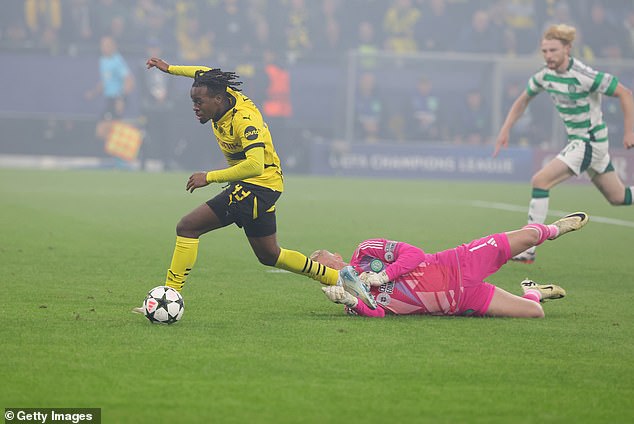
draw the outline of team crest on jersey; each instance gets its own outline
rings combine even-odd
[[[246,139],[251,141],[257,139],[259,134],[259,130],[253,126],[249,126],[245,129],[244,134],[244,136]]]
[[[568,91],[571,93],[575,93],[577,90],[577,88],[575,84],[569,84],[568,87]]]
[[[384,266],[383,262],[378,259],[373,259],[370,263],[370,268],[373,272],[377,273],[383,270]]]

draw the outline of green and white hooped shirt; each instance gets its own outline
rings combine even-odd
[[[575,140],[582,140],[586,142],[604,142],[608,140],[608,129],[603,120],[601,108],[601,94],[613,95],[618,83],[617,78],[608,73],[597,71],[570,56],[570,62],[566,72],[558,73],[545,66],[530,78],[527,88],[527,94],[532,97],[545,90],[551,97],[565,125],[569,142]]]

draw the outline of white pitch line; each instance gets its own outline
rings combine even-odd
[[[521,207],[521,206],[495,202],[473,201],[467,203],[471,206],[490,209],[494,209],[518,212],[527,212],[526,206]],[[600,216],[590,215],[590,221],[614,225],[634,228],[634,222]],[[568,214],[569,212],[558,210],[550,210],[549,214],[561,216]]]

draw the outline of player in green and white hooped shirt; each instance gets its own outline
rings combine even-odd
[[[497,156],[501,148],[508,146],[510,130],[524,112],[532,98],[544,90],[549,94],[565,125],[568,137],[568,143],[563,150],[532,177],[532,196],[529,206],[528,223],[543,223],[548,213],[549,189],[575,175],[587,172],[593,183],[612,205],[631,205],[634,187],[625,187],[612,166],[608,150],[608,129],[602,118],[601,101],[602,94],[619,98],[624,117],[624,134],[623,145],[628,149],[634,147],[634,102],[631,90],[619,83],[616,77],[604,72],[598,72],[569,55],[576,31],[573,27],[561,24],[549,27],[542,38],[541,49],[546,65],[529,79],[527,88],[514,102],[498,135],[493,156]],[[521,262],[533,263],[536,251],[532,248],[512,258]]]

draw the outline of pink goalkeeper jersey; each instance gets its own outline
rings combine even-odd
[[[403,315],[408,314],[453,315],[459,311],[463,290],[457,254],[453,249],[433,254],[428,254],[416,247],[403,242],[390,241],[385,239],[370,239],[361,243],[352,256],[350,263],[359,273],[366,271],[378,272],[385,270],[390,280],[387,284],[372,287],[371,291],[380,306],[395,314]]]

